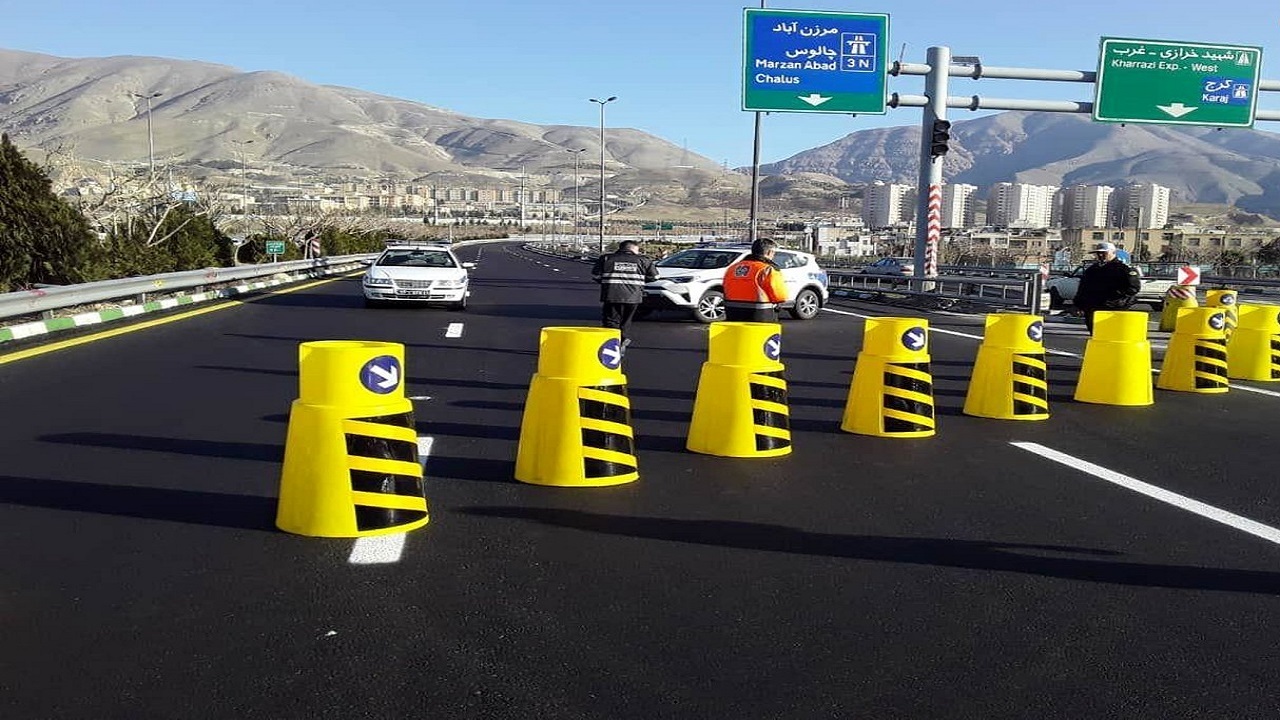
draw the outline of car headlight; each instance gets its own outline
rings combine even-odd
[[[436,287],[443,289],[456,289],[465,287],[467,285],[467,281],[466,277],[461,279],[451,280],[442,280],[437,282]]]
[[[393,281],[388,277],[379,277],[366,275],[363,280],[363,284],[370,286],[378,286],[389,287],[393,286]]]

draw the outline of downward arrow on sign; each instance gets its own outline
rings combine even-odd
[[[804,101],[812,106],[818,106],[832,99],[831,97],[825,97],[816,93],[812,93],[806,96],[798,96],[800,100]]]
[[[1166,106],[1157,105],[1157,108],[1175,118],[1181,117],[1198,109],[1197,107],[1189,107],[1180,102],[1176,102]]]

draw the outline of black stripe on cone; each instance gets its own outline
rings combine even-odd
[[[756,432],[754,436],[756,451],[768,451],[782,449],[792,445],[789,435],[789,413],[753,408],[753,425],[787,432],[787,438],[764,433]],[[779,405],[786,407],[788,402],[787,390],[785,386],[785,373],[781,371],[751,373],[752,375],[776,378],[784,382],[783,388],[761,383],[749,382],[749,392],[752,399]]]
[[[1195,388],[1200,389],[1212,389],[1228,387],[1229,383],[1228,379],[1227,356],[1225,348],[1225,340],[1208,339],[1195,342],[1194,352],[1197,359],[1194,364],[1195,372]]]
[[[351,469],[349,473],[352,491],[419,498],[425,500],[423,478],[419,476]],[[344,436],[348,455],[356,457],[418,463],[417,443],[347,432]],[[426,511],[355,504],[354,508],[357,530],[361,532],[395,527],[415,522],[427,516]],[[352,418],[352,421],[413,429],[415,425],[413,412],[364,418]]]
[[[623,434],[594,429],[582,428],[581,439],[583,447],[623,454],[631,457],[630,463],[583,457],[584,478],[589,479],[621,476],[637,471],[633,438]],[[579,398],[579,412],[581,418],[630,426],[630,409],[625,405]],[[627,385],[586,386],[582,388],[616,395],[625,400],[627,396]]]

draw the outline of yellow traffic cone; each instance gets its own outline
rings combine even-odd
[[[543,485],[575,487],[619,485],[639,479],[625,375],[621,371],[622,347],[617,329],[577,327],[545,327],[541,331],[537,372],[532,378],[523,415],[517,453],[515,476],[521,482]]]
[[[1238,325],[1238,294],[1236,290],[1219,289],[1206,291],[1206,306],[1221,309],[1225,315],[1224,335],[1226,339],[1230,339]]]
[[[1152,375],[1151,348],[1147,335],[1147,313],[1130,311],[1097,311],[1094,316],[1094,333],[1087,343],[1074,397],[1079,402],[1128,406],[1146,406],[1154,403]]]
[[[867,319],[864,331],[863,349],[858,355],[841,425],[842,431],[880,437],[913,438],[933,436],[936,432],[932,381],[928,348],[928,320],[916,318],[882,318]]]
[[[1166,292],[1162,309],[1159,330],[1165,332],[1171,332],[1175,330],[1176,326],[1178,311],[1182,309],[1198,307],[1196,296],[1196,286],[1171,285]]]
[[[1176,328],[1168,345],[1157,383],[1159,389],[1201,393],[1224,393],[1228,390],[1226,341],[1224,337],[1225,313],[1221,307],[1189,308],[1180,311]]]
[[[1239,305],[1239,324],[1236,331],[1227,342],[1228,376],[1233,379],[1243,379],[1259,381],[1280,381],[1280,308],[1272,305]]]
[[[428,518],[412,403],[403,394],[404,346],[398,343],[351,341],[302,342],[299,351],[300,396],[291,406],[276,523],[281,530],[302,535],[328,537],[354,537],[401,533],[427,524]]]
[[[1049,417],[1048,399],[1047,366],[1043,344],[1044,324],[1041,315],[991,314],[986,317],[985,335],[979,349],[963,410],[968,415],[998,419],[1021,420],[1043,420]]]
[[[781,344],[781,327],[779,323],[719,322],[709,326],[709,359],[702,365],[686,447],[691,451],[725,457],[776,457],[790,454],[792,450],[784,364],[780,362]]]

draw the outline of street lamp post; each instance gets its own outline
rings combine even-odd
[[[145,94],[130,92],[131,97],[144,99],[146,103],[149,156],[149,171],[151,180],[154,181],[155,176],[154,157],[154,141],[152,129],[152,108],[151,99],[159,97],[163,94],[159,92],[154,92],[149,94]]]
[[[600,173],[599,236],[599,251],[602,255],[605,251],[604,229],[605,224],[605,105],[617,99],[617,96],[611,96],[603,100],[589,98],[590,102],[599,104],[600,108]]]
[[[246,239],[248,236],[248,203],[249,199],[247,179],[247,151],[245,146],[254,143],[253,138],[245,141],[232,141],[241,147],[240,153],[241,157],[242,213],[242,217],[245,223],[245,227]]]
[[[574,157],[574,212],[573,221],[574,243],[576,247],[580,241],[579,234],[579,211],[580,206],[579,195],[579,163],[580,155],[587,148],[573,149],[566,148],[566,151],[572,153]]]

